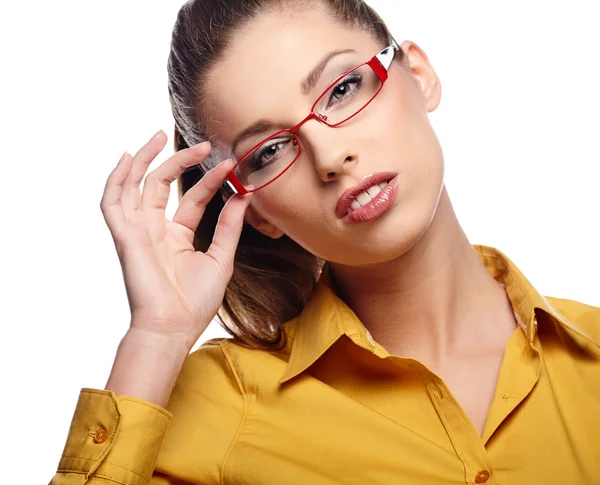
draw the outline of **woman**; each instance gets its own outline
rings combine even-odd
[[[507,257],[495,248],[471,245],[460,227],[443,182],[443,153],[427,116],[440,103],[441,85],[423,50],[409,40],[398,46],[377,14],[361,1],[206,1],[187,2],[177,17],[169,60],[169,91],[176,124],[176,154],[146,176],[148,166],[166,144],[166,134],[159,132],[133,157],[126,153],[108,178],[101,206],[121,260],[132,315],[130,328],[122,340],[105,390],[83,388],[54,484],[110,483],[191,484],[468,483],[598,483],[600,406],[600,309],[580,303],[541,296]],[[217,311],[234,338],[211,340],[187,355]],[[182,197],[172,221],[164,219],[170,183],[177,179]]]

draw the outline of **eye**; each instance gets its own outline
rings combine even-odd
[[[331,93],[329,97],[327,107],[332,106],[342,101],[355,95],[362,85],[362,76],[355,74],[351,74],[331,88]]]
[[[289,148],[289,146],[292,141],[291,139],[281,139],[270,141],[255,150],[251,158],[251,168],[253,172],[261,169],[268,165],[276,162]]]

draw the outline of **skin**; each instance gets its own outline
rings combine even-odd
[[[443,379],[481,434],[494,391],[505,345],[517,324],[504,289],[490,276],[467,239],[457,219],[444,184],[444,156],[427,114],[439,107],[442,85],[424,51],[410,40],[400,44],[406,55],[405,63],[393,62],[384,89],[359,117],[335,129],[311,120],[298,131],[303,148],[302,156],[283,177],[253,195],[244,220],[271,238],[286,234],[309,251],[330,262],[336,292],[351,307],[378,343],[395,355],[420,361]],[[293,13],[265,13],[236,33],[227,52],[210,73],[205,88],[213,107],[208,128],[214,144],[227,149],[237,134],[261,117],[272,120],[283,128],[293,126],[307,115],[315,99],[340,71],[341,62],[358,65],[384,48],[368,33],[339,24],[321,7]],[[377,219],[359,224],[346,224],[333,212],[340,194],[370,173],[391,170],[400,174],[399,193],[391,209]],[[331,61],[314,91],[304,96],[299,83],[328,51],[353,48],[358,53],[340,55]],[[259,136],[256,141],[269,135],[272,130]]]

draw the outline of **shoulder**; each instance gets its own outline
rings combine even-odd
[[[239,377],[231,363],[226,350],[228,344],[227,339],[213,339],[203,343],[200,347],[188,355],[178,376],[166,409],[172,413],[172,418],[158,457],[156,470],[167,475],[191,474],[199,479],[199,483],[219,483],[222,466],[229,451],[235,442],[238,430],[244,420],[246,413],[246,401]],[[189,458],[192,450],[195,457]]]
[[[219,423],[219,434],[231,438],[243,419],[251,410],[254,394],[268,386],[275,386],[286,367],[285,351],[266,351],[245,347],[233,338],[215,338],[205,342],[199,347],[188,355],[177,378],[172,394],[166,407],[173,415],[171,426],[174,434],[186,433],[191,427],[199,432],[198,439],[203,440],[202,435],[213,429],[214,423]]]
[[[551,297],[546,297],[546,299],[554,309],[555,309],[578,329],[591,338],[600,346],[600,307],[593,306],[582,302],[563,298]]]
[[[214,413],[219,414],[224,411],[232,417],[241,414],[243,405],[243,394],[238,377],[228,358],[225,348],[227,344],[226,339],[221,338],[206,341],[197,349],[189,354],[184,363],[178,376],[167,407],[173,414],[175,419],[177,414],[187,414],[188,409],[200,406],[205,416]]]
[[[273,382],[277,382],[285,370],[289,357],[289,344],[279,350],[263,350],[251,348],[242,344],[237,339],[229,338],[215,338],[205,342],[188,356],[178,377],[174,392],[176,398],[183,393],[205,394],[210,392],[213,400],[231,399],[236,400],[242,400],[250,392],[258,386]]]
[[[177,379],[173,393],[176,400],[181,393],[205,394],[209,392],[216,396],[232,398],[236,396],[241,397],[242,391],[236,369],[231,360],[231,343],[229,338],[215,338],[202,343],[200,347],[190,353],[184,363]]]

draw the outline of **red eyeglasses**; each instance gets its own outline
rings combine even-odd
[[[330,127],[337,127],[362,111],[376,96],[381,90],[388,76],[388,70],[398,49],[398,45],[394,42],[368,61],[355,67],[336,78],[314,103],[308,116],[294,127],[280,130],[256,144],[241,157],[227,177],[227,181],[233,190],[240,194],[257,191],[270,184],[283,175],[299,157],[302,151],[299,139],[296,133],[303,124],[313,118]],[[244,185],[254,185],[253,190],[247,190]]]

